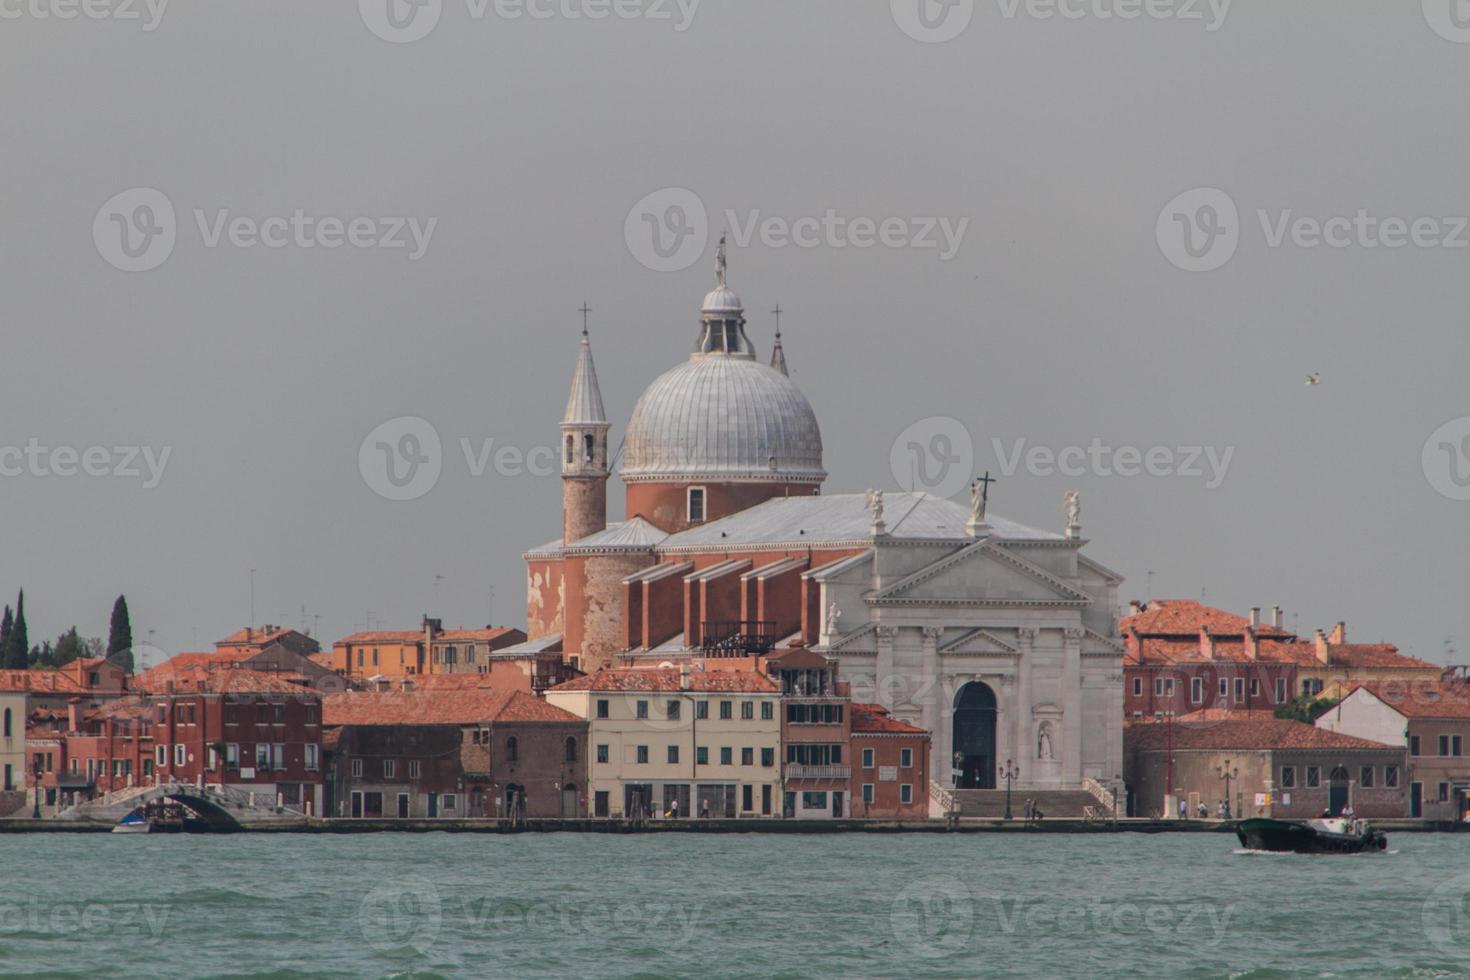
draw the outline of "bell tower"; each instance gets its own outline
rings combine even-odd
[[[584,324],[577,363],[564,416],[561,425],[561,462],[563,485],[563,543],[569,544],[606,528],[606,487],[609,474],[608,443],[609,423],[606,417],[591,351],[587,323],[590,308],[584,303],[582,310]]]

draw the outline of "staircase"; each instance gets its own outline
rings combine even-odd
[[[1033,799],[1045,818],[1061,817],[1079,819],[1085,816],[1085,809],[1099,807],[1098,797],[1085,790],[1016,790],[1012,791],[1012,817],[1017,820],[1023,819],[1025,802],[1027,798]],[[959,789],[952,793],[959,804],[961,816],[967,818],[1002,819],[1005,813],[1006,790]]]

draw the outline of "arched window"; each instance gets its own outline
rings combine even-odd
[[[574,436],[567,434],[565,442],[565,461],[568,465],[574,462],[575,443]]]
[[[584,461],[589,464],[594,461],[595,445],[595,440],[593,434],[586,434],[584,437]]]
[[[3,736],[9,739],[12,735],[12,709],[6,708],[3,715]]]
[[[518,755],[518,739],[514,736],[507,738],[506,745],[507,757],[509,761],[513,762],[517,761]]]
[[[575,737],[567,737],[565,741],[565,762],[574,763],[577,761],[577,743]]]

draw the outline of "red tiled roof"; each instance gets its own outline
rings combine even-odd
[[[781,687],[767,676],[752,671],[722,670],[687,670],[687,684],[681,683],[680,669],[674,668],[610,668],[564,682],[550,689],[554,691],[636,691],[667,692],[688,691],[712,693],[778,693]]]
[[[1172,724],[1159,720],[1129,720],[1124,725],[1125,750],[1164,750],[1171,742],[1175,750],[1371,749],[1391,749],[1395,747],[1364,739],[1333,732],[1293,720],[1276,718],[1260,713],[1248,715],[1239,712],[1218,711],[1189,714]]]
[[[853,734],[907,734],[928,735],[927,730],[892,717],[886,708],[878,705],[853,703],[850,705],[852,729]]]
[[[257,645],[264,645],[295,631],[288,628],[271,626],[259,628],[241,628],[223,639],[216,641],[216,646]]]
[[[382,693],[346,692],[328,695],[323,700],[323,722],[329,726],[352,725],[467,725],[494,722],[573,722],[583,720],[570,713],[522,691],[475,689],[443,692],[398,691]]]
[[[510,627],[487,627],[483,629],[470,629],[444,630],[435,635],[435,641],[446,641],[450,642],[467,641],[491,641],[521,631]]]
[[[410,683],[413,691],[434,692],[485,689],[506,689],[506,685],[492,683],[490,674],[468,673],[460,674],[427,674],[391,679],[391,683],[400,688],[404,682]]]
[[[1407,681],[1392,680],[1352,684],[1348,697],[1362,689],[1407,718],[1458,719],[1470,719],[1470,686],[1462,681]]]
[[[0,670],[0,691],[45,694],[87,694],[88,690],[67,674],[59,670],[37,669],[26,670]]]
[[[1193,600],[1181,599],[1150,600],[1143,611],[1123,618],[1119,623],[1120,632],[1125,634],[1131,630],[1146,636],[1177,636],[1192,635],[1197,637],[1202,627],[1208,626],[1212,634],[1242,636],[1250,623],[1249,619]],[[1257,634],[1263,636],[1291,636],[1287,631],[1262,623],[1255,627]]]
[[[1329,644],[1327,666],[1357,669],[1367,668],[1440,671],[1439,666],[1399,653],[1393,644]],[[1198,639],[1173,639],[1142,637],[1139,642],[1141,658],[1130,649],[1126,659],[1126,663],[1147,665],[1196,664],[1211,662],[1202,657]],[[1258,662],[1295,664],[1306,667],[1324,667],[1318,658],[1314,642],[1261,639],[1258,643]],[[1215,638],[1213,661],[1249,663],[1244,639],[1224,640]]]
[[[339,646],[349,644],[355,645],[376,643],[381,644],[422,643],[425,634],[418,631],[360,631],[339,639],[334,645]]]
[[[307,679],[296,673],[258,671],[234,666],[228,663],[181,668],[170,671],[161,670],[166,664],[147,672],[136,679],[136,687],[145,693],[154,694],[167,693],[170,683],[175,694],[195,692],[228,694],[281,693],[301,694],[310,692]]]

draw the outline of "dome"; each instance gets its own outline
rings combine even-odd
[[[753,480],[820,483],[826,475],[822,467],[822,442],[816,416],[805,397],[787,376],[746,356],[698,352],[654,381],[639,398],[627,427],[621,474],[625,482],[709,480]]]
[[[702,313],[706,314],[729,315],[737,315],[743,313],[743,306],[739,297],[732,289],[722,283],[708,293],[704,299],[702,306]]]

